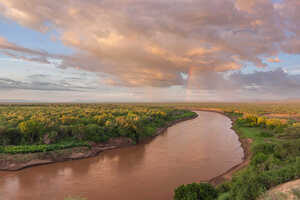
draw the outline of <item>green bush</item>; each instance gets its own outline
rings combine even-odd
[[[280,167],[281,167],[282,163],[279,159],[274,156],[274,154],[271,154],[268,158],[264,163],[265,167],[264,166],[264,170],[271,170],[276,169]]]
[[[84,138],[84,140],[98,142],[102,142],[106,141],[107,138],[105,137],[104,133],[104,129],[96,124],[88,124],[85,129]]]
[[[259,152],[266,154],[270,154],[274,153],[276,145],[272,143],[260,143],[255,145],[252,147],[252,151],[254,155],[255,154]]]
[[[223,183],[216,186],[216,191],[217,189],[218,193],[225,193],[229,191],[230,191],[231,187],[231,182],[229,181],[227,181]]]
[[[254,200],[261,194],[265,191],[266,191],[266,188],[264,184],[265,180],[264,176],[259,175],[259,172],[257,172],[253,169],[249,169],[242,172],[238,175],[233,178],[232,187],[230,191],[230,194],[231,198],[229,199],[244,200]]]
[[[256,154],[251,158],[251,165],[256,166],[256,167],[261,164],[265,162],[267,160],[268,156],[265,154],[261,152],[260,152]]]
[[[262,137],[272,137],[273,135],[273,133],[269,131],[262,131],[261,134]]]
[[[300,157],[298,157],[300,156],[296,157],[295,164],[296,171],[296,175],[299,179],[300,177]]]
[[[0,129],[0,145],[17,145],[21,143],[23,139],[22,140],[22,135],[18,129],[14,128],[4,128]]]
[[[216,199],[218,195],[217,191],[212,185],[205,183],[193,183],[191,184],[183,185],[179,187],[175,190],[174,200],[214,200]]]
[[[231,200],[231,198],[230,193],[224,193],[220,195],[217,200]]]
[[[43,134],[44,129],[43,125],[39,121],[33,120],[32,119],[30,120],[24,121],[19,124],[18,127],[20,131],[24,136],[23,135],[24,141],[24,143],[32,144],[40,139],[42,132]]]

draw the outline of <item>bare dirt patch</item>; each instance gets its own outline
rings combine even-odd
[[[292,181],[291,181],[277,186],[270,190],[265,194],[262,196],[264,197],[260,197],[259,200],[296,200],[300,199],[300,179]]]

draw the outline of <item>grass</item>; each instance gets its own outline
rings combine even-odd
[[[241,134],[242,138],[250,138],[255,142],[261,142],[265,139],[262,135],[262,130],[259,128],[245,127],[241,127],[235,126],[235,127],[238,131],[239,133],[243,133]]]
[[[43,152],[59,150],[76,147],[81,147],[85,146],[86,147],[90,147],[90,145],[86,142],[69,142],[67,143],[56,144],[44,145],[28,145],[10,146],[1,146],[0,149],[0,153],[17,154],[21,153],[23,154],[30,153]]]
[[[279,141],[281,140],[271,136],[268,135],[266,138],[266,133],[267,133],[270,131],[268,130],[256,127],[243,127],[236,125],[234,125],[234,130],[239,134],[241,138],[249,138],[253,140],[252,146],[259,144],[265,143],[267,142],[272,143],[276,143],[281,142]]]

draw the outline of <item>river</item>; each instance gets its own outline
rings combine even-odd
[[[162,134],[143,144],[107,151],[102,153],[97,157],[81,160],[71,161],[34,167],[15,172],[0,172],[0,200],[62,200],[66,197],[71,196],[78,196],[93,200],[165,200],[172,199],[174,189],[182,184],[197,182],[210,179],[223,173],[232,167],[242,162],[243,154],[243,150],[236,134],[231,128],[231,120],[225,116],[220,114],[211,112],[197,111],[200,117],[179,123],[169,128]]]

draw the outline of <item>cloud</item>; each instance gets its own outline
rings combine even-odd
[[[270,62],[279,61],[270,57],[276,57],[281,52],[296,54],[300,54],[300,30],[299,13],[300,5],[298,0],[283,1],[275,3],[270,0],[178,0],[174,1],[166,0],[90,0],[58,1],[34,0],[30,1],[22,0],[0,0],[0,13],[7,18],[14,20],[20,24],[42,32],[54,29],[61,34],[59,39],[65,44],[78,50],[74,55],[70,56],[59,55],[62,61],[61,68],[71,67],[108,75],[102,83],[131,87],[144,86],[167,87],[177,85],[185,85],[185,81],[180,74],[193,70],[200,74],[214,74],[241,69],[245,63],[251,63],[258,67],[266,67],[265,59]],[[23,54],[27,54],[26,59],[34,59],[41,62],[49,61],[47,53],[14,46],[13,44],[6,46],[0,48],[18,52],[11,55],[23,58]],[[210,84],[210,80],[204,80],[202,84]],[[218,76],[210,78],[218,80]]]
[[[294,97],[299,97],[300,91],[300,75],[293,75],[289,74],[280,68],[272,71],[261,72],[257,71],[249,74],[238,73],[234,73],[230,76],[230,80],[241,90],[245,93],[249,93],[253,95],[269,95],[273,97],[279,98]]]
[[[204,91],[214,93],[216,93],[224,99],[231,99],[235,100],[248,99],[281,99],[289,97],[300,98],[300,75],[298,74],[293,75],[288,73],[280,68],[276,69],[271,71],[255,71],[251,73],[234,72],[229,74],[222,72],[223,73],[209,71],[203,72],[194,72],[190,73],[187,84],[187,88],[193,91]]]
[[[280,63],[281,62],[279,58],[277,57],[275,58],[270,58],[269,57],[268,62],[273,63]]]
[[[5,38],[1,37],[0,38],[0,53],[17,59],[21,59],[23,60],[37,62],[46,64],[50,64],[49,58],[54,57],[54,56],[47,53],[47,52],[29,49],[30,48],[25,48],[17,45],[13,43],[8,42]]]
[[[83,92],[87,90],[95,89],[95,88],[87,86],[81,86],[70,81],[64,80],[55,80],[55,81],[50,79],[50,76],[42,74],[35,74],[27,77],[27,80],[23,81],[20,81],[7,78],[1,78],[0,76],[0,90],[13,90],[17,89],[26,90],[50,91],[78,91]]]

